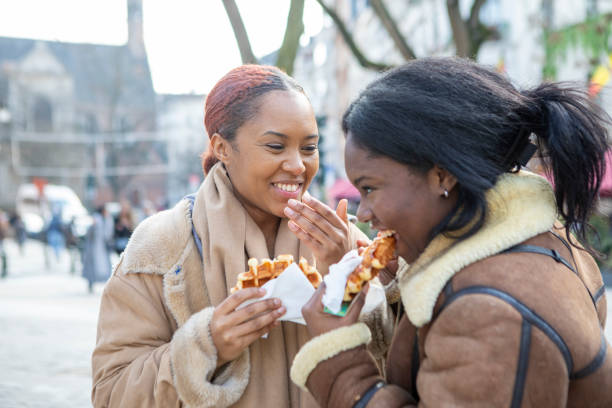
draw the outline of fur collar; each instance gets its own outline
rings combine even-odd
[[[189,212],[189,204],[187,200],[181,200],[174,208],[160,212],[145,219],[136,228],[124,252],[122,262],[122,270],[126,273],[149,273],[163,275],[175,265],[183,253],[186,247],[192,238],[191,231],[191,222]]]
[[[447,282],[459,271],[471,264],[507,249],[552,228],[557,215],[555,201],[551,186],[544,178],[522,170],[519,174],[503,174],[496,184],[486,195],[488,211],[484,225],[476,234],[460,242],[442,235],[436,236],[416,261],[399,276],[399,282],[401,297],[409,319],[415,326],[420,327],[430,322],[437,299]]]

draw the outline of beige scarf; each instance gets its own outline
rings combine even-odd
[[[296,260],[303,256],[314,265],[314,258],[309,249],[299,241],[288,228],[286,219],[282,219],[279,225],[273,253],[269,255],[264,235],[234,194],[233,187],[224,167],[218,162],[210,171],[205,181],[197,194],[192,217],[195,228],[202,242],[203,265],[205,281],[212,305],[219,305],[229,294],[229,289],[235,285],[238,274],[247,270],[247,260],[252,257],[259,258],[272,258],[280,254],[292,254]],[[242,397],[235,406],[240,407],[317,407],[314,399],[308,394],[300,390],[289,380],[289,370],[294,357],[299,349],[308,339],[306,327],[295,323],[285,322],[270,332],[268,338],[255,341],[249,348],[250,356],[250,381]]]

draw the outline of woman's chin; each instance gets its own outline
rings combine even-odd
[[[396,255],[401,257],[409,264],[413,263],[418,257],[418,254],[415,254],[415,251],[405,244],[398,235],[396,235],[397,239],[396,250]]]

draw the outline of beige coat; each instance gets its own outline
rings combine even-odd
[[[226,211],[234,205],[232,197],[211,197],[210,187],[221,191],[229,186],[224,174],[211,172],[196,197],[193,212],[193,224],[202,241],[204,263],[200,257],[193,235],[188,200],[183,200],[175,207],[147,219],[137,228],[104,291],[100,309],[97,344],[92,357],[93,375],[92,399],[95,407],[168,407],[185,405],[191,407],[225,406],[254,407],[283,406],[304,407],[315,406],[314,400],[289,381],[289,366],[299,348],[308,339],[305,327],[288,321],[271,331],[267,339],[257,340],[237,359],[216,373],[216,350],[209,331],[209,323],[215,306],[227,297],[229,288],[234,285],[236,275],[245,270],[247,256],[267,257],[265,244],[239,241],[240,234],[256,234],[250,219],[241,227],[236,219],[241,211],[237,208],[230,210],[231,217],[216,216],[214,211]],[[375,349],[383,351],[390,341],[390,321],[384,300],[372,298],[369,303],[379,302],[381,307],[365,318],[370,324],[385,327]],[[281,225],[274,255],[288,251],[296,257],[305,252],[288,231],[285,220]],[[238,259],[240,263],[232,271],[224,270],[223,266]],[[364,236],[352,226],[352,242]],[[205,226],[204,214],[215,221]],[[225,262],[215,264],[215,259],[228,257]],[[222,248],[237,243],[237,249]]]
[[[384,374],[379,372],[364,346],[370,338],[370,330],[361,323],[324,334],[306,344],[296,358],[291,371],[292,377],[300,386],[307,387],[323,407],[350,408],[375,384],[384,379],[386,384],[374,393],[367,407],[585,407],[612,407],[612,351],[603,334],[606,315],[606,303],[601,275],[593,259],[584,251],[566,245],[555,234],[563,233],[554,227],[556,211],[553,194],[547,182],[540,177],[524,174],[503,176],[494,189],[487,194],[489,210],[485,224],[477,234],[458,243],[443,236],[436,237],[413,265],[399,276],[402,305],[406,311],[395,331]],[[538,253],[504,251],[519,244],[551,249],[567,261],[567,266],[560,259]]]

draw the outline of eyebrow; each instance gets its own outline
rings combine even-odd
[[[352,184],[356,186],[358,185],[364,180],[368,178],[368,175],[363,175],[354,180]]]
[[[288,139],[289,137],[285,134],[283,133],[270,130],[267,131],[262,134],[265,135],[269,135],[267,134],[274,135],[280,137],[284,139]],[[309,140],[311,139],[315,139],[319,137],[319,135],[317,134],[312,134],[307,136],[304,138]]]

